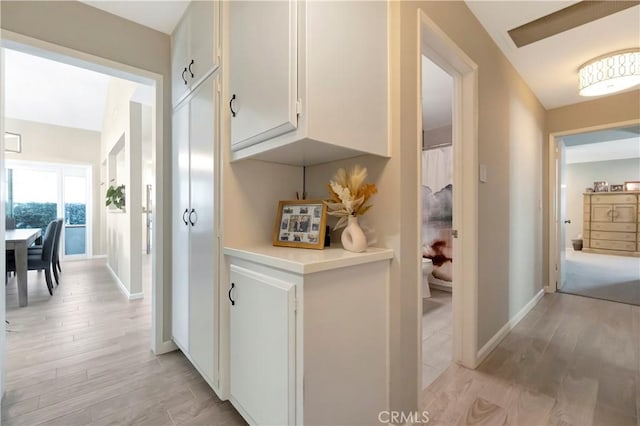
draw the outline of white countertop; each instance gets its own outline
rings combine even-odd
[[[307,274],[391,259],[393,255],[392,249],[369,247],[364,253],[355,253],[347,251],[339,246],[334,246],[321,250],[281,247],[264,245],[239,248],[225,247],[223,251],[225,255],[238,258],[276,268],[299,274]]]

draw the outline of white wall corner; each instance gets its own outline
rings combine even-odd
[[[546,289],[541,289],[528,303],[505,324],[477,353],[475,365],[477,368],[485,359],[499,344],[506,336],[534,307],[544,295]]]
[[[111,274],[121,292],[126,296],[128,300],[135,300],[144,298],[144,294],[141,292],[135,293],[131,293],[122,282],[118,276],[107,262],[106,266]]]

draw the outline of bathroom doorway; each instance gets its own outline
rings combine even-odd
[[[426,56],[422,54],[422,97],[421,205],[422,206],[421,249],[423,270],[422,277],[422,389],[426,388],[449,367],[453,358],[453,318],[452,307],[453,273],[453,163],[452,148],[453,138],[452,131],[454,78]]]
[[[452,177],[451,200],[451,236],[450,257],[450,265],[440,269],[441,273],[450,266],[451,288],[450,304],[451,314],[447,314],[451,335],[451,347],[443,353],[441,365],[450,366],[454,363],[474,369],[482,355],[477,348],[478,274],[478,180],[475,172],[478,168],[478,130],[477,126],[478,96],[478,66],[420,9],[418,25],[420,40],[416,54],[416,108],[418,112],[416,123],[416,165],[418,169],[415,190],[421,202],[422,182],[422,133],[423,125],[421,117],[423,107],[422,98],[422,57],[426,57],[454,80],[449,95],[451,99],[451,171]],[[430,375],[432,382],[440,375],[437,371],[423,374],[425,359],[430,365],[438,362],[439,355],[423,339],[423,319],[421,309],[416,318],[418,322],[417,344],[418,348],[418,388],[424,390],[422,379]],[[416,231],[421,234],[423,226],[421,203],[416,211]],[[416,245],[416,269],[422,270],[422,243]],[[419,274],[417,307],[423,308],[422,281],[423,274]]]

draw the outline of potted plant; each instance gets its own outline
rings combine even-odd
[[[118,209],[122,210],[125,206],[125,187],[123,183],[122,185],[116,186],[111,185],[108,189],[106,193],[106,200],[105,204],[107,207],[112,205]]]

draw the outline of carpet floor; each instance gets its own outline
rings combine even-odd
[[[636,305],[640,305],[640,258],[632,257],[604,255],[591,253],[577,252],[568,250],[565,264],[566,276],[565,283],[560,291],[566,293]]]

